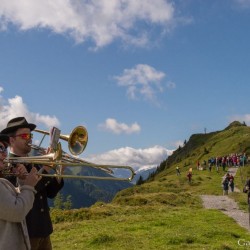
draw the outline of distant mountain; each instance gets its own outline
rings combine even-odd
[[[134,185],[128,181],[104,180],[98,180],[74,178],[75,179],[68,178],[64,178],[65,184],[63,188],[60,193],[65,199],[70,195],[72,203],[72,208],[88,207],[92,205],[98,201],[109,202],[113,199],[117,192],[130,187]],[[65,169],[65,174],[74,175],[81,177],[82,176],[112,177],[109,174],[101,170],[95,168],[84,166],[86,167],[73,167],[73,171],[71,171],[72,167]],[[53,206],[53,202],[51,200],[50,205]]]
[[[105,180],[74,178],[64,178],[65,185],[64,186],[60,193],[64,200],[65,201],[70,194],[72,203],[72,208],[89,207],[97,202],[97,201],[110,202],[118,192],[122,190],[130,187],[134,185],[133,183],[128,181],[109,180]],[[76,167],[69,166],[65,168],[64,175],[78,176],[80,177],[84,176],[108,177],[113,177],[108,173],[100,169],[86,166]],[[120,177],[125,179],[129,177],[130,171],[126,170],[120,169],[115,176],[120,178]],[[39,155],[38,149],[33,149],[30,155]],[[54,207],[54,200],[49,200],[50,207]]]
[[[150,174],[156,171],[157,167],[155,167],[145,170],[140,170],[136,172],[136,175],[132,181],[133,184],[137,184],[136,183],[140,177],[144,180],[146,180],[149,176]]]

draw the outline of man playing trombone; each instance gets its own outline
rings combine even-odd
[[[48,202],[47,198],[54,199],[63,186],[64,186],[64,182],[62,178],[48,177],[44,176],[40,180],[35,187],[36,193],[33,207],[32,208],[26,217],[27,226],[30,239],[31,246],[31,250],[51,250],[52,246],[50,238],[50,234],[53,232],[53,228],[50,216]],[[9,136],[10,144],[10,150],[9,157],[27,157],[31,150],[32,134],[31,132],[36,128],[36,124],[28,123],[24,117],[17,117],[8,121],[6,128],[0,132]],[[47,166],[35,165],[38,171],[41,170],[43,174],[47,174],[51,168]],[[33,164],[25,164],[27,171],[30,172]],[[11,182],[16,185],[15,180],[12,179]]]
[[[7,155],[7,149],[9,145],[9,137],[5,135],[0,134],[0,201],[0,226],[1,230],[0,239],[0,249],[25,250],[30,250],[30,243],[28,235],[27,227],[25,221],[25,217],[32,207],[34,199],[35,191],[34,187],[37,183],[39,179],[36,168],[32,168],[31,172],[28,175],[26,170],[23,164],[18,164],[17,169],[16,175],[19,179],[19,189],[15,188],[9,181],[4,178],[4,175],[6,168],[4,164],[4,160]]]

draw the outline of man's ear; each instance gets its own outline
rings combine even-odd
[[[9,136],[11,137],[9,137],[10,147],[11,145],[14,141],[14,137]]]

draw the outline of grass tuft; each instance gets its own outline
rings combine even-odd
[[[104,234],[100,234],[102,235],[99,235],[92,240],[91,243],[91,244],[96,245],[101,245],[109,243],[112,243],[115,239],[114,237]]]

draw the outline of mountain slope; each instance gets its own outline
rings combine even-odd
[[[231,123],[228,127],[221,131],[212,132],[207,134],[195,134],[191,136],[189,140],[184,146],[179,148],[164,162],[167,169],[175,170],[176,165],[181,168],[189,167],[196,167],[198,160],[201,164],[205,159],[207,163],[209,158],[219,156],[225,156],[231,154],[238,153],[245,153],[250,156],[250,127],[246,126],[236,121]]]
[[[149,178],[142,185],[127,189],[122,191],[117,194],[114,200],[115,203],[123,203],[125,199],[126,203],[137,204],[142,198],[146,205],[159,199],[159,193],[167,193],[167,196],[174,198],[176,194],[184,196],[188,193],[192,195],[203,194],[222,194],[221,185],[221,178],[226,173],[221,170],[218,173],[214,168],[211,173],[208,170],[204,171],[200,171],[196,169],[198,160],[201,164],[205,159],[206,163],[211,157],[224,156],[236,153],[245,153],[246,155],[250,155],[250,127],[247,126],[238,122],[234,122],[221,131],[217,131],[206,134],[197,134],[191,135],[189,140],[184,145],[173,152],[173,154],[160,164],[154,173],[150,174]],[[193,170],[193,179],[191,185],[187,180],[186,174],[191,166]],[[181,171],[181,176],[176,176],[176,169],[177,165]],[[241,184],[245,177],[239,176]],[[164,202],[171,204],[171,198]]]

